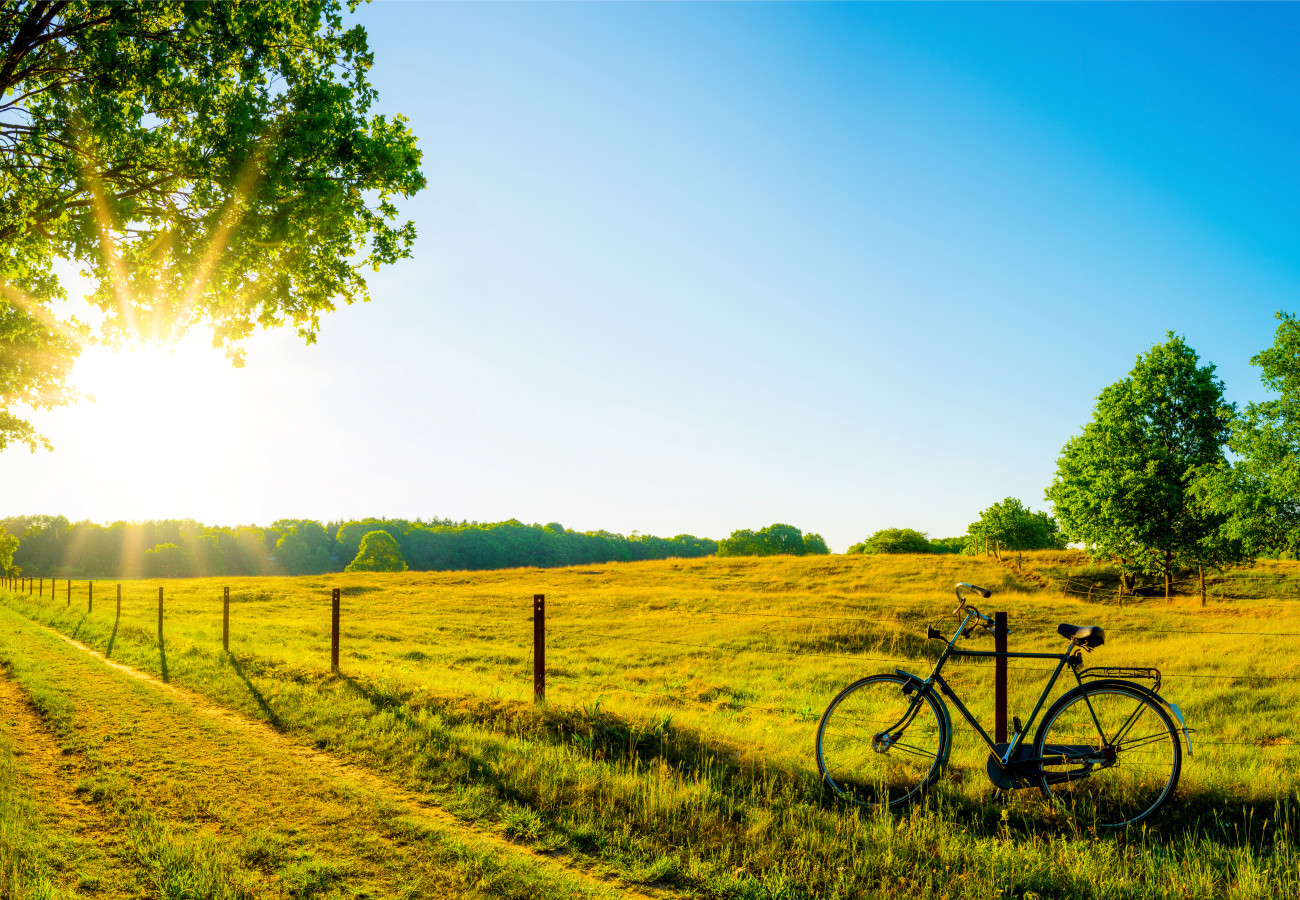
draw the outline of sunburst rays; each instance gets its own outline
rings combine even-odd
[[[168,315],[164,316],[162,308],[167,305],[159,293],[164,269],[174,261],[175,228],[163,228],[146,252],[156,266],[152,304],[154,321],[147,332],[141,330],[130,274],[124,261],[117,236],[121,230],[116,226],[103,178],[96,170],[92,156],[83,150],[79,155],[102,256],[111,286],[115,308],[127,338],[132,341],[149,339],[166,344],[173,343],[187,332],[195,307],[206,291],[216,269],[229,246],[232,234],[247,213],[249,201],[261,180],[274,131],[273,127],[259,137],[241,167],[232,189],[223,205],[214,228],[182,294]],[[74,127],[74,135],[82,130]]]
[[[220,258],[226,250],[232,233],[243,218],[248,208],[248,202],[262,177],[269,143],[264,139],[257,142],[257,148],[247,159],[241,169],[233,190],[223,206],[219,219],[172,320],[166,340],[173,341],[184,333],[193,307],[205,291]]]
[[[57,335],[79,350],[85,347],[86,342],[83,335],[78,330],[56,316],[42,303],[31,297],[12,284],[0,279],[0,298],[24,312],[33,319],[37,321],[49,331]]]

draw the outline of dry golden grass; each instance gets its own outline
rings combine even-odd
[[[460,693],[509,701],[532,698],[532,596],[546,595],[548,698],[553,704],[599,706],[637,719],[663,718],[706,732],[718,741],[798,769],[809,769],[817,716],[838,689],[858,676],[897,668],[926,673],[940,645],[923,639],[931,622],[951,633],[955,582],[970,581],[996,591],[981,607],[1010,613],[1012,651],[1059,652],[1058,622],[1104,626],[1108,643],[1088,658],[1090,665],[1155,665],[1167,675],[1161,693],[1180,704],[1198,735],[1184,785],[1258,799],[1283,793],[1295,785],[1289,749],[1258,750],[1300,740],[1292,715],[1300,692],[1300,680],[1300,604],[1275,596],[1213,601],[1203,610],[1197,597],[1091,604],[1037,587],[989,557],[899,555],[674,560],[553,569],[521,569],[468,573],[337,574],[317,577],[201,579],[123,583],[123,615],[114,632],[113,588],[100,582],[93,613],[84,614],[86,584],[75,582],[71,607],[66,604],[64,583],[43,607],[75,635],[96,636],[110,652],[155,646],[157,585],[165,587],[165,665],[188,653],[211,653],[221,647],[221,587],[231,588],[231,652],[309,672],[329,670],[331,587],[342,589],[342,667],[345,672],[438,695]],[[991,670],[988,666],[951,663],[945,673],[991,732]],[[1300,578],[1300,562],[1269,562],[1216,579],[1215,588],[1280,585],[1283,597]],[[1047,676],[1040,663],[1011,663],[1010,710],[1026,720]],[[980,790],[986,749],[959,720],[953,765]],[[1046,572],[1089,571],[1082,553],[1065,551],[1025,554],[1025,565]],[[979,633],[964,645],[991,650],[991,639]],[[1067,673],[1055,693],[1073,685]]]
[[[121,621],[114,618],[112,585],[98,584],[94,612],[85,613],[85,585],[39,600],[0,593],[5,604],[143,669],[171,678],[305,742],[380,770],[455,812],[546,851],[568,852],[626,880],[707,897],[855,897],[1270,898],[1299,892],[1296,723],[1300,605],[1292,600],[1300,563],[1272,563],[1219,577],[1217,598],[1202,610],[1197,597],[1091,604],[1040,588],[993,559],[952,556],[677,560],[558,569],[166,582],[166,643],[156,644],[156,582],[125,582]],[[1182,706],[1198,733],[1174,802],[1154,831],[1099,840],[1025,790],[996,806],[983,770],[987,751],[958,719],[952,765],[924,808],[900,818],[848,810],[819,786],[812,758],[817,717],[838,689],[861,675],[900,668],[925,673],[940,646],[923,638],[929,623],[952,630],[953,584],[961,579],[994,589],[983,610],[1010,613],[1012,651],[1058,651],[1057,623],[1103,626],[1108,642],[1087,660],[1095,665],[1155,665],[1167,673],[1162,693]],[[532,705],[532,594],[547,595],[548,704]],[[953,663],[944,673],[990,729],[992,667]],[[1010,669],[1011,712],[1026,719],[1046,675],[1036,664]],[[342,589],[342,676],[329,674],[330,588]],[[1025,559],[1039,572],[1104,576],[1076,555],[1041,555]],[[232,656],[221,654],[221,587],[231,587]],[[966,645],[988,649],[992,639],[980,633]]]

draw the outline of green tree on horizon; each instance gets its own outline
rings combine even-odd
[[[1212,551],[1221,521],[1196,500],[1196,482],[1201,473],[1223,466],[1225,442],[1236,410],[1223,397],[1224,388],[1212,365],[1199,365],[1199,358],[1182,338],[1169,331],[1166,341],[1141,354],[1128,376],[1105,388],[1097,398],[1091,421],[1065,445],[1058,460],[1056,476],[1044,495],[1053,506],[1066,538],[1083,544],[1092,556],[1114,558],[1125,571],[1160,574],[1168,597],[1174,574],[1182,566],[1203,564]]]
[[[805,534],[796,527],[781,523],[775,523],[757,531],[746,529],[735,530],[728,538],[718,542],[716,554],[721,557],[784,555],[822,555],[830,552],[821,535],[814,533]]]
[[[910,528],[885,528],[875,532],[863,541],[851,546],[846,552],[850,554],[905,553],[933,553],[934,549],[926,534]]]
[[[1056,520],[1048,513],[1029,510],[1018,498],[1008,497],[981,511],[979,519],[968,527],[967,535],[973,551],[977,552],[985,544],[995,551],[999,548],[1015,551],[1050,549],[1063,549],[1068,545]]]
[[[1291,314],[1280,311],[1274,315],[1279,322],[1272,345],[1252,357],[1250,363],[1259,368],[1262,385],[1276,396],[1271,399],[1249,403],[1233,423],[1227,444],[1236,459],[1204,470],[1196,485],[1197,496],[1207,510],[1222,516],[1221,545],[1236,546],[1236,558],[1281,552],[1300,553],[1300,322]]]
[[[14,575],[13,557],[20,545],[19,538],[0,529],[0,574],[9,576]]]
[[[403,572],[408,568],[397,542],[387,531],[376,530],[367,533],[362,537],[356,558],[346,566],[345,571],[354,572]]]

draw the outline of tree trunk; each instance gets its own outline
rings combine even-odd
[[[1200,583],[1201,607],[1206,606],[1206,588],[1204,571],[1203,566],[1198,566],[1199,579]]]
[[[1164,575],[1165,583],[1165,598],[1167,602],[1171,599],[1172,576],[1172,563],[1171,554],[1167,553],[1165,555]]]

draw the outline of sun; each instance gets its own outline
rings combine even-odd
[[[87,398],[77,405],[78,427],[93,451],[97,465],[117,479],[129,479],[149,488],[190,493],[197,482],[210,483],[220,472],[222,460],[234,437],[230,425],[241,413],[239,374],[221,353],[200,341],[187,338],[168,348],[151,347],[115,351],[99,345],[85,349],[74,368],[72,382]]]

